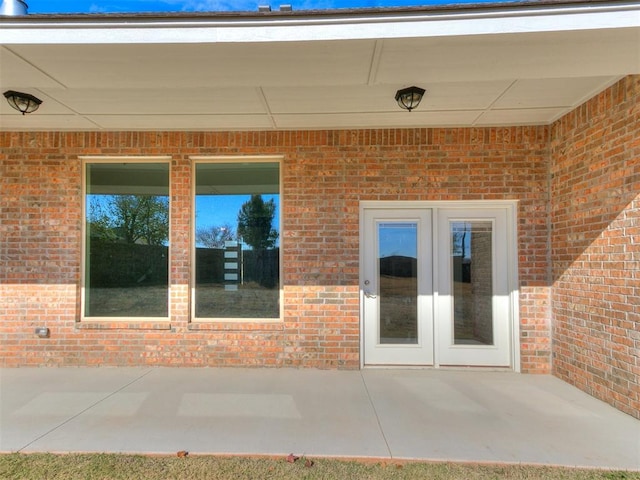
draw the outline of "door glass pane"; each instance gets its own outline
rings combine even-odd
[[[169,164],[165,163],[98,163],[86,165],[86,191],[85,288],[84,317],[167,317],[169,296]]]
[[[279,162],[243,162],[239,163],[196,163],[195,216],[195,316],[199,318],[257,318],[274,319],[280,317],[279,300],[280,280],[279,276],[280,230]]]
[[[399,223],[378,223],[378,232],[379,246],[378,257],[379,267],[378,272],[379,320],[380,344],[418,344],[417,319],[417,296],[418,288],[417,265],[417,224],[407,222]]]
[[[454,344],[493,345],[493,307],[492,234],[493,224],[489,221],[456,221],[450,223],[450,235],[452,246],[452,258],[451,262],[453,286],[454,310]]]

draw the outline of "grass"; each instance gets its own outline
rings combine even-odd
[[[543,479],[548,480],[564,479],[577,480],[623,480],[640,479],[640,472],[628,472],[517,465],[487,465],[385,461],[352,461],[332,459],[311,459],[301,458],[291,464],[284,458],[270,458],[195,456],[182,457],[103,454],[70,454],[66,455],[13,453],[0,456],[0,478],[8,480],[19,479],[60,480],[77,479],[90,480],[161,479],[216,480],[220,479],[301,480],[309,479],[338,480],[414,479],[447,480],[457,479],[472,480],[506,479],[521,480]]]

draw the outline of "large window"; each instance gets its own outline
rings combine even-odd
[[[169,286],[169,162],[132,162],[119,160],[118,163],[106,162],[85,162],[85,233],[84,284],[83,317],[168,317]]]
[[[280,317],[279,296],[280,283],[279,274],[280,226],[279,163],[271,161],[242,162],[229,163],[199,162],[195,164],[195,277],[194,312],[196,318],[253,319],[276,319]]]

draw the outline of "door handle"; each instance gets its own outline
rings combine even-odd
[[[372,299],[376,298],[376,295],[371,292],[367,290],[363,290],[364,295],[368,298],[372,298]]]

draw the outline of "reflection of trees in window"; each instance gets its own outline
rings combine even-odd
[[[238,214],[238,232],[244,243],[250,246],[257,251],[269,249],[274,247],[278,238],[278,232],[272,226],[273,220],[275,216],[276,206],[273,198],[265,203],[261,195],[252,195],[250,200],[243,204]]]
[[[459,256],[462,258],[466,258],[466,249],[468,241],[467,236],[469,225],[465,223],[457,223],[454,227],[452,234],[453,248],[453,256]]]
[[[126,243],[130,244],[163,245],[168,241],[169,223],[169,201],[167,197],[146,195],[109,195],[102,199],[92,198],[89,205],[88,221],[91,237],[105,241]]]
[[[238,214],[238,233],[243,242],[254,249],[257,267],[257,282],[264,287],[271,288],[275,287],[276,277],[273,266],[273,257],[266,256],[266,251],[274,248],[278,238],[278,232],[272,226],[275,215],[276,207],[274,200],[264,201],[261,195],[252,195],[250,200],[243,204]]]
[[[198,228],[196,232],[196,243],[207,248],[224,248],[226,242],[235,240],[236,235],[235,234],[232,227],[228,224],[223,224],[225,225]]]

